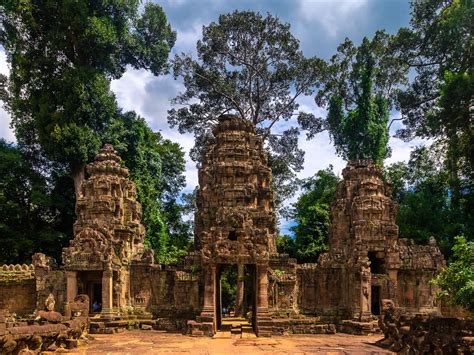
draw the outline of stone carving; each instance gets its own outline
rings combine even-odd
[[[51,293],[50,293],[47,298],[45,302],[45,306],[48,311],[54,311],[55,303],[54,295]]]
[[[140,258],[143,251],[144,227],[140,222],[141,214],[141,206],[136,200],[136,187],[128,178],[129,173],[127,168],[122,166],[122,161],[111,145],[106,144],[99,152],[92,163],[87,165],[87,171],[90,176],[82,185],[82,195],[77,199],[76,208],[77,221],[74,226],[74,238],[71,242],[69,247],[63,250],[63,262],[67,270],[103,270],[107,265],[116,264],[114,265],[129,264],[133,258]]]
[[[195,243],[205,263],[225,262],[236,263],[246,263],[265,262],[271,254],[276,254],[275,233],[274,198],[270,188],[272,176],[262,144],[261,140],[256,134],[253,124],[235,116],[225,115],[220,118],[220,122],[214,129],[214,140],[205,153],[199,175],[200,188],[197,197],[197,212],[195,218]]]
[[[64,307],[64,316],[68,319],[79,317],[89,317],[89,297],[84,294],[80,294],[75,297],[73,302],[67,302]]]

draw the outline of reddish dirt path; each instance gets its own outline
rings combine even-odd
[[[95,335],[88,345],[84,345],[69,353],[78,354],[131,354],[135,355],[156,354],[230,354],[234,355],[251,354],[270,354],[274,355],[285,354],[372,354],[393,354],[393,353],[373,345],[381,336],[354,336],[345,334],[325,335],[301,335],[279,336],[268,338],[238,339],[229,337],[211,338],[200,337],[198,338],[156,331],[141,331],[135,330],[109,335]]]

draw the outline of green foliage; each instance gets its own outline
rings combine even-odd
[[[444,268],[434,281],[435,284],[440,287],[442,291],[440,296],[447,298],[452,305],[457,305],[462,306],[474,314],[474,242],[468,242],[463,236],[457,236],[452,250],[453,256],[451,261],[448,266]]]
[[[467,190],[461,199],[462,203],[460,211],[454,203],[449,183],[449,172],[441,162],[443,161],[444,147],[435,144],[430,147],[418,147],[413,150],[408,163],[399,162],[388,166],[385,170],[386,177],[393,185],[393,196],[399,204],[399,211],[397,217],[397,223],[400,229],[400,236],[414,239],[416,243],[425,244],[431,236],[435,236],[444,254],[448,256],[453,245],[453,236],[462,233],[470,238],[474,238],[474,230],[472,220],[472,211],[468,205],[473,202]]]
[[[388,154],[388,119],[389,115],[387,100],[380,95],[373,95],[374,66],[375,62],[371,53],[370,41],[365,37],[358,53],[355,65],[357,69],[355,99],[355,106],[345,113],[343,107],[343,99],[337,95],[333,96],[330,101],[327,119],[327,127],[332,138],[338,154],[347,160],[369,159],[380,165]]]
[[[468,198],[471,209],[474,192],[474,150],[474,131],[469,111],[474,92],[473,85],[473,57],[472,24],[474,20],[474,7],[471,0],[455,0],[451,1],[425,0],[427,1],[412,1],[412,16],[409,28],[401,28],[396,37],[400,58],[412,68],[414,77],[410,84],[398,93],[398,106],[402,114],[403,127],[397,131],[397,136],[408,141],[414,137],[429,138],[445,145],[444,163],[449,173],[449,184],[454,207],[462,212],[466,197],[466,191],[470,192]]]
[[[138,13],[139,1],[66,1],[6,0],[0,6],[0,19],[3,26],[0,30],[0,44],[4,46],[11,69],[9,78],[1,77],[2,96],[12,117],[17,140],[23,148],[33,151],[40,147],[41,153],[51,160],[68,168],[75,177],[76,191],[79,190],[84,164],[92,158],[100,147],[103,135],[113,120],[117,110],[115,98],[110,89],[110,80],[120,78],[127,66],[150,69],[156,76],[166,69],[167,56],[175,40],[175,34],[171,29],[160,6],[149,3],[145,5],[142,14]]]
[[[235,307],[237,287],[238,275],[237,265],[227,265],[221,272],[220,284],[221,286],[221,300],[222,304],[221,304],[223,308]]]
[[[0,263],[10,263],[27,262],[34,252],[42,252],[55,257],[60,256],[61,247],[65,245],[68,240],[66,236],[58,231],[56,227],[58,214],[54,208],[52,199],[46,179],[35,169],[18,148],[0,139]]]
[[[146,226],[146,245],[155,250],[156,256],[159,262],[167,264],[175,261],[178,256],[183,255],[189,246],[191,232],[188,224],[182,221],[182,208],[176,201],[179,196],[179,191],[185,186],[185,179],[183,173],[185,169],[184,153],[179,145],[163,138],[159,132],[154,132],[149,128],[144,119],[138,116],[133,112],[120,113],[107,132],[105,140],[112,143],[130,171],[131,179],[136,183],[138,199],[142,205],[143,209],[142,223]]]
[[[269,14],[265,17],[258,13],[247,11],[236,11],[232,13],[219,16],[218,21],[203,27],[202,39],[197,42],[197,60],[186,54],[177,55],[173,62],[174,76],[184,78],[185,91],[174,99],[174,103],[185,106],[168,111],[168,121],[173,126],[177,126],[182,133],[189,132],[195,135],[196,143],[193,153],[193,160],[200,161],[200,152],[219,116],[225,113],[234,113],[243,119],[253,122],[257,127],[258,133],[263,139],[270,154],[270,163],[273,170],[274,184],[278,198],[282,200],[289,196],[294,189],[295,173],[303,168],[304,152],[298,148],[298,129],[294,127],[276,134],[275,130],[277,122],[290,119],[298,110],[299,106],[295,99],[301,95],[310,95],[318,82],[324,62],[316,58],[306,59],[299,48],[299,41],[290,33],[290,26]]]
[[[276,245],[278,253],[283,254],[287,254],[292,258],[296,258],[296,252],[294,238],[291,237],[287,235],[280,236],[280,235],[276,237]]]
[[[294,253],[299,263],[310,262],[316,262],[319,254],[327,249],[328,234],[328,230],[330,219],[330,206],[334,199],[337,184],[339,180],[332,170],[332,165],[328,169],[318,171],[314,176],[303,181],[302,186],[303,192],[293,206],[294,210],[292,216],[297,225],[291,228],[294,233]],[[285,240],[286,247],[291,248],[291,242]]]

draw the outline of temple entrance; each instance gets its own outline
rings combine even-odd
[[[81,271],[77,273],[78,289],[78,294],[85,294],[89,296],[90,304],[90,313],[100,313],[102,309],[102,271]]]
[[[225,332],[238,336],[250,335],[254,336],[256,329],[256,313],[257,309],[256,304],[256,269],[255,265],[220,264],[217,266],[216,289],[216,298],[215,302],[216,306],[216,323],[218,331]]]
[[[371,286],[371,313],[374,315],[380,315],[380,286]]]

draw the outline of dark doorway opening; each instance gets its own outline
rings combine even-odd
[[[235,230],[231,230],[228,235],[228,239],[232,241],[236,241],[237,239],[237,234]]]
[[[384,258],[383,253],[381,252],[370,251],[369,253],[368,251],[368,258],[370,262],[370,269],[372,274],[381,274],[385,273]]]
[[[102,305],[102,271],[82,271],[78,273],[78,294],[85,294],[89,296],[90,312],[93,313],[97,313],[101,311]]]
[[[380,286],[371,286],[371,311],[373,315],[380,315]]]
[[[255,265],[244,265],[230,264],[221,264],[217,266],[216,289],[216,313],[217,329],[221,331],[229,331],[233,334],[242,333],[248,331],[254,332],[256,324],[256,269]],[[243,290],[239,291],[243,286]],[[239,269],[241,270],[239,276]]]

